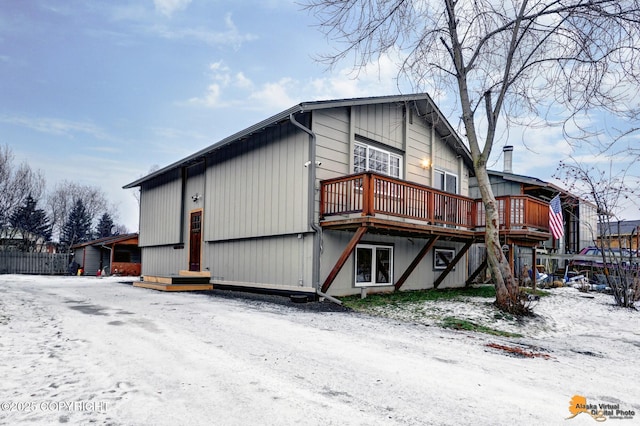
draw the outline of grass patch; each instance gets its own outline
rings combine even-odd
[[[528,294],[536,296],[543,297],[551,295],[552,294],[548,291],[543,290],[536,288],[535,290],[531,288],[527,287],[522,287],[521,286],[520,291]]]
[[[364,300],[359,296],[349,296],[341,299],[345,306],[355,310],[365,310],[369,308],[385,306],[396,306],[409,303],[417,303],[425,301],[450,300],[465,297],[476,297],[495,298],[495,288],[492,286],[481,286],[477,287],[429,290],[403,291],[388,293],[370,294]]]
[[[507,337],[523,337],[521,334],[508,332],[503,331],[480,325],[468,320],[461,319],[454,317],[444,317],[441,322],[441,326],[444,328],[449,328],[458,330],[462,330],[486,333],[491,335]]]

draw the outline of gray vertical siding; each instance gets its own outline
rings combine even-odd
[[[431,124],[421,117],[414,115],[411,122],[405,122],[403,106],[394,104],[353,107],[351,112],[349,108],[314,111],[312,127],[317,136],[317,159],[322,163],[318,170],[317,176],[319,180],[328,179],[352,173],[352,139],[354,135],[359,135],[394,149],[403,151],[405,157],[403,178],[409,181],[425,185],[431,185],[431,169],[425,170],[420,166],[423,159],[434,160],[432,167],[458,174],[461,194],[467,195],[469,174],[465,167],[465,173],[460,173],[460,160],[457,155],[441,138],[437,133],[431,131]]]
[[[273,284],[278,285],[311,287],[312,234],[295,234],[260,238],[256,238],[208,243],[205,267],[211,268],[212,282]]]
[[[404,114],[402,105],[392,104],[376,104],[374,105],[367,105],[354,108],[355,129],[355,133],[365,137],[371,139],[400,150],[404,149],[403,142]]]
[[[182,199],[182,181],[180,169],[166,174],[149,183],[143,184],[141,188],[140,203],[140,228],[139,247],[169,244],[175,244],[181,241],[180,226]]]
[[[100,256],[101,252],[99,248],[94,247],[90,246],[86,246],[79,250],[75,251],[74,255],[76,260],[84,269],[84,275],[96,275],[100,266]],[[105,265],[108,265],[110,259],[106,259]]]
[[[187,269],[188,253],[186,248],[177,249],[172,246],[162,246],[160,247],[146,247],[142,249],[142,275],[153,275],[157,276],[177,274],[181,270]]]
[[[579,243],[578,251],[586,247],[594,245],[594,240],[596,240],[598,235],[597,228],[598,217],[597,216],[597,210],[595,206],[580,200],[579,205],[579,214],[580,218],[579,229]]]
[[[392,244],[394,248],[394,270],[393,277],[395,283],[427,242],[425,239],[394,237],[371,234],[365,234],[361,243],[377,243]],[[353,234],[348,232],[324,231],[324,248],[321,263],[321,278],[326,277],[333,267]],[[442,271],[433,269],[433,250],[425,256],[425,257],[404,284],[401,290],[412,290],[433,288],[433,284]],[[362,290],[354,285],[354,256],[352,253],[330,288],[329,293],[337,296],[357,294]],[[456,267],[439,286],[439,288],[458,287],[464,286],[468,267],[466,254]],[[443,242],[435,246],[439,248],[452,248],[459,250],[464,244],[448,242]],[[393,290],[392,286],[386,287],[369,287],[369,292]]]
[[[494,176],[490,176],[490,180],[493,191],[495,197],[514,195],[521,195],[522,192],[520,183],[516,182],[507,181],[500,177]],[[480,192],[476,178],[471,178],[470,189],[470,197],[475,198],[481,198]]]
[[[458,174],[461,194],[468,194],[468,184],[469,174],[466,168],[460,173],[460,160],[452,149],[444,143],[439,135],[431,130],[431,124],[424,119],[416,116],[410,121],[405,118],[402,105],[388,104],[315,111],[313,117],[313,130],[317,136],[317,149],[318,159],[322,164],[318,169],[318,180],[333,178],[353,173],[351,153],[354,135],[359,135],[398,150],[405,151],[404,179],[424,185],[431,185],[431,169],[425,170],[419,165],[424,158],[434,161],[433,167]],[[363,242],[381,242],[394,244],[394,280],[398,279],[425,244],[426,240],[365,235]],[[321,260],[321,281],[328,275],[353,234],[348,232],[324,231],[323,236],[323,252]],[[433,287],[433,283],[441,272],[433,270],[433,252],[430,252],[422,261],[404,285],[402,290],[408,290]],[[354,256],[351,255],[329,290],[332,295],[358,294],[360,288],[354,286]],[[440,288],[464,285],[468,266],[466,255],[454,271],[441,283]],[[460,249],[463,244],[441,243],[439,247]],[[374,287],[370,291],[389,290],[393,287]]]
[[[308,169],[303,166],[308,158],[308,135],[289,125],[280,125],[259,134],[249,140],[232,145],[224,159],[211,159],[206,174],[206,189],[204,227],[205,240],[213,241],[301,232],[307,232],[307,181]]]
[[[191,211],[202,207],[204,236],[202,270],[211,270],[212,282],[269,284],[312,287],[313,236],[307,224],[307,186],[309,169],[303,166],[309,158],[308,135],[288,123],[283,123],[268,128],[207,156],[207,166],[199,165],[186,169],[186,182],[182,182],[181,172],[143,186],[140,244],[143,248],[143,274],[172,274],[187,267],[188,249],[188,218]],[[435,159],[435,166],[453,172],[460,172],[460,162],[453,151],[434,133],[424,118],[415,117],[411,123],[404,114],[404,105],[383,104],[379,105],[344,107],[312,111],[310,127],[317,136],[316,158],[321,164],[317,169],[316,192],[316,221],[319,205],[319,181],[352,173],[352,148],[355,134],[406,153],[402,178],[426,185],[431,185],[431,172],[420,168],[420,161],[426,158]],[[394,279],[398,278],[425,244],[425,240],[366,235],[365,242],[386,242],[394,244]],[[324,235],[324,246],[321,258],[321,280],[325,278],[353,234],[327,231]],[[428,254],[402,289],[429,288],[441,271],[433,271],[433,257]],[[351,294],[361,291],[353,285],[353,255],[331,288],[332,295]],[[443,283],[441,287],[463,285],[466,267],[466,257],[456,270]],[[461,244],[443,243],[443,247],[459,248]],[[196,203],[191,200],[196,193],[203,195]],[[464,176],[459,176],[461,188],[465,188]],[[179,242],[185,242],[184,248],[173,248]]]
[[[317,138],[316,159],[322,163],[317,170],[317,176],[318,180],[323,180],[352,173],[351,157],[350,124],[350,112],[348,108],[335,108],[337,109],[315,111],[313,115],[313,121],[312,128]]]
[[[431,128],[424,120],[414,117],[411,122],[407,127],[407,138],[406,169],[405,174],[406,180],[417,183],[430,186],[432,185],[431,174],[431,169],[422,169],[421,162],[425,159],[431,160],[431,156],[434,142],[438,143],[442,143],[434,132],[432,132]]]

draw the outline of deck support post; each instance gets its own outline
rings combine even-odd
[[[361,225],[357,230],[346,247],[322,285],[321,292],[326,293],[338,274],[357,245],[367,231],[367,227]]]
[[[486,257],[479,266],[469,277],[465,283],[465,287],[469,286],[473,281],[482,271],[486,269],[487,265],[487,262]]]
[[[411,263],[407,269],[404,273],[394,285],[395,290],[398,291],[402,286],[424,257],[433,247],[438,240],[439,240],[439,236],[433,236],[421,250],[416,257]]]
[[[473,241],[468,241],[465,245],[458,253],[453,260],[449,263],[447,267],[439,276],[434,283],[434,289],[437,289],[438,287],[455,266],[469,249],[473,243]]]

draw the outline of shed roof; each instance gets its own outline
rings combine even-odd
[[[88,246],[101,246],[122,243],[125,241],[134,239],[138,237],[138,233],[132,233],[128,234],[118,235],[113,236],[105,237],[98,239],[77,244],[71,246],[72,249],[85,247]]]
[[[465,144],[427,93],[419,94],[383,96],[304,102],[294,106],[215,143],[193,154],[128,184],[123,187],[125,189],[137,187],[147,181],[171,171],[198,161],[202,158],[230,144],[241,142],[247,136],[261,132],[268,128],[284,121],[288,121],[292,115],[317,110],[321,110],[342,107],[391,103],[407,103],[412,105],[420,116],[428,117],[443,140],[453,148],[464,160],[471,169],[473,165],[470,151]]]
[[[566,190],[552,183],[544,181],[538,178],[506,172],[504,172],[489,170],[488,174],[492,176],[497,176],[502,178],[507,181],[515,182],[530,186],[539,190],[536,196],[540,198],[548,201],[556,195],[561,193],[561,198],[566,199],[570,199],[596,207],[593,203],[577,196]]]
[[[631,235],[632,233],[637,234],[640,227],[640,220],[630,220],[626,221],[614,221],[607,223],[598,223],[598,232],[601,234],[607,230],[606,234],[611,235]]]

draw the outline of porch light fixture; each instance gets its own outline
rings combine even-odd
[[[198,201],[201,197],[202,196],[198,193],[195,194],[191,196],[193,197],[191,197],[193,201],[194,202],[198,202]]]
[[[429,169],[431,166],[430,160],[426,158],[423,158],[420,163],[420,167],[425,170]]]

